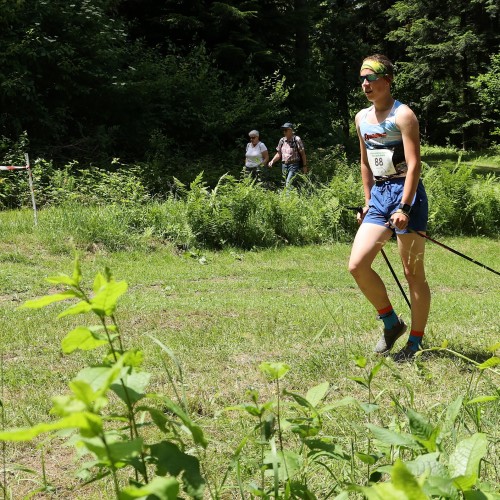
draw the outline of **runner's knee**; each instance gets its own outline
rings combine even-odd
[[[412,269],[404,265],[404,271],[405,277],[407,281],[410,286],[417,286],[422,284],[426,282],[425,272],[421,269],[415,270],[417,269]]]
[[[357,278],[361,276],[368,270],[370,266],[365,265],[362,261],[352,260],[350,260],[348,266],[349,271],[354,278]]]

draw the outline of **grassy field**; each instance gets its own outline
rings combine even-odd
[[[422,160],[431,166],[441,166],[454,167],[458,163],[473,166],[476,172],[484,174],[493,173],[500,176],[500,155],[498,151],[487,151],[479,152],[454,150],[450,148],[444,148],[433,146],[422,146]]]
[[[183,365],[189,406],[210,439],[207,474],[214,482],[220,478],[237,443],[252,424],[240,415],[224,412],[224,407],[244,401],[247,388],[256,387],[265,399],[272,391],[257,368],[261,361],[283,361],[293,367],[285,380],[286,389],[302,392],[325,380],[333,386],[327,399],[340,399],[345,396],[365,397],[363,389],[347,377],[357,373],[353,358],[365,355],[371,364],[377,361],[371,350],[382,329],[371,307],[361,295],[346,268],[350,245],[340,244],[327,246],[287,247],[262,251],[182,252],[170,246],[141,251],[109,253],[91,248],[81,256],[83,272],[89,287],[96,272],[109,265],[117,279],[128,281],[129,289],[118,310],[118,319],[130,345],[141,347],[146,352],[147,368],[155,374],[151,390],[170,391],[159,354],[146,334],[152,334],[171,348]],[[3,365],[3,398],[7,428],[47,420],[53,396],[67,392],[67,383],[83,365],[99,354],[61,355],[60,342],[64,335],[83,320],[80,316],[55,320],[61,305],[39,310],[17,309],[26,300],[55,290],[43,278],[60,272],[71,273],[73,256],[66,252],[56,253],[29,234],[17,238],[14,233],[0,243],[0,324]],[[427,247],[428,280],[434,297],[425,345],[437,346],[447,339],[451,349],[480,362],[491,355],[485,348],[500,340],[499,285],[498,277],[430,243]],[[432,419],[441,414],[455,397],[467,391],[471,373],[471,365],[453,355],[438,353],[430,355],[421,363],[397,366],[389,359],[376,381],[382,403],[381,420],[390,419],[391,393],[407,404],[413,397],[414,408]],[[77,469],[72,450],[55,441],[44,444],[47,479],[56,489],[54,494],[39,495],[34,498],[112,498],[112,490],[96,484],[80,488],[72,473]],[[41,484],[41,476],[13,470],[15,463],[40,471],[40,448],[32,444],[7,444],[8,483],[17,500]],[[444,239],[447,244],[498,270],[500,265],[499,241],[477,238]],[[482,427],[493,434],[485,476],[499,486],[498,421],[499,401],[483,406]],[[408,319],[408,309],[381,257],[375,267],[386,280],[396,311]],[[349,413],[331,420],[331,428],[348,435]],[[395,243],[387,245],[388,256],[401,277]],[[477,430],[464,413],[462,432]],[[491,386],[478,384],[475,395],[491,392]],[[356,439],[364,440],[362,431]]]

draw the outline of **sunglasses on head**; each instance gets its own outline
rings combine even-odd
[[[385,74],[383,73],[371,73],[373,74],[369,74],[362,76],[360,74],[359,79],[360,83],[364,83],[365,79],[366,80],[369,82],[373,82],[377,80],[382,76]]]

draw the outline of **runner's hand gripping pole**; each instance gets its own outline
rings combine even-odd
[[[411,304],[392,266],[383,248],[381,248],[381,253],[386,263],[404,298],[409,308],[411,309]],[[358,206],[345,206],[346,209],[357,212],[358,213],[362,213],[364,207]]]

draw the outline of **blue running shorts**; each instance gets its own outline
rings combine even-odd
[[[384,181],[377,181],[372,188],[369,209],[362,222],[384,226],[394,212],[398,209],[401,202],[404,188],[405,177]],[[426,231],[428,218],[428,201],[424,186],[421,180],[419,180],[416,193],[413,201],[410,216],[410,220],[408,226],[415,231]],[[396,229],[396,234],[404,234],[409,232],[407,229],[403,230]]]

